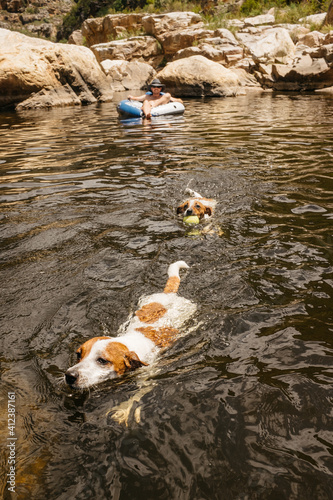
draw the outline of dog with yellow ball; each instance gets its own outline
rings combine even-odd
[[[205,219],[209,219],[213,214],[216,205],[216,201],[213,199],[205,198],[198,193],[186,187],[185,193],[189,195],[187,199],[177,207],[177,214],[183,216],[183,221],[188,224],[198,224],[201,220]]]
[[[195,226],[204,221],[208,221],[212,216],[217,203],[214,199],[204,197],[198,193],[186,187],[185,193],[190,196],[178,206],[176,211],[179,216],[183,218],[183,222],[190,227]],[[194,235],[201,234],[214,234],[222,235],[223,231],[219,228],[213,227],[211,223],[199,229],[199,230],[189,233]]]

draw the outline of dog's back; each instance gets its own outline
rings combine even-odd
[[[153,360],[160,348],[168,347],[179,335],[179,330],[193,314],[197,306],[189,300],[181,297],[177,294],[180,282],[179,270],[189,266],[183,261],[179,261],[170,265],[168,269],[168,279],[163,292],[144,297],[139,303],[139,308],[131,319],[121,326],[119,337],[100,337],[91,339],[84,343],[77,351],[78,363],[66,371],[65,378],[67,384],[74,388],[85,388],[108,379],[116,377],[126,372],[147,364]]]

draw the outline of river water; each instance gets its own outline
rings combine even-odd
[[[118,121],[115,102],[104,105],[17,114],[0,114],[1,224],[1,312],[2,442],[15,444],[15,486],[18,499],[226,500],[324,500],[333,498],[332,323],[333,254],[332,249],[333,98],[329,95],[252,93],[231,99],[187,100],[185,116],[148,121]],[[86,391],[75,392],[64,385],[63,374],[75,361],[75,351],[83,341],[98,335],[117,335],[117,330],[134,310],[141,295],[159,292],[165,284],[168,264],[182,258],[192,267],[183,274],[179,293],[196,303],[198,311],[185,332],[152,366]],[[218,201],[211,234],[188,228],[175,216],[175,207],[183,200],[186,186]],[[4,499],[12,498],[7,481],[9,449],[3,447],[2,488]],[[14,398],[15,428],[8,429],[7,399]]]

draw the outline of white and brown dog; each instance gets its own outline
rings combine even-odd
[[[213,199],[204,198],[198,193],[186,187],[185,193],[189,194],[190,197],[177,207],[177,214],[184,217],[191,216],[198,216],[199,220],[206,219],[210,218],[213,214],[217,202]]]
[[[170,265],[168,269],[168,279],[163,293],[157,293],[139,300],[139,308],[134,315],[120,328],[120,335],[116,337],[99,337],[93,338],[84,343],[77,351],[78,363],[68,369],[65,375],[65,381],[71,387],[77,389],[83,389],[109,379],[115,378],[127,372],[152,362],[160,349],[169,346],[176,339],[180,329],[196,310],[196,305],[189,300],[177,295],[180,282],[179,270],[189,266],[183,261],[179,261]]]

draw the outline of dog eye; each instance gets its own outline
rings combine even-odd
[[[184,206],[185,211],[188,207],[188,204],[186,203]]]
[[[104,365],[108,364],[109,362],[109,361],[103,358],[98,358],[97,361],[99,364]]]
[[[198,204],[197,204],[194,206],[198,209],[200,209],[200,205]]]
[[[77,356],[77,360],[80,361],[82,356],[82,355],[81,351],[77,351],[76,354]]]

